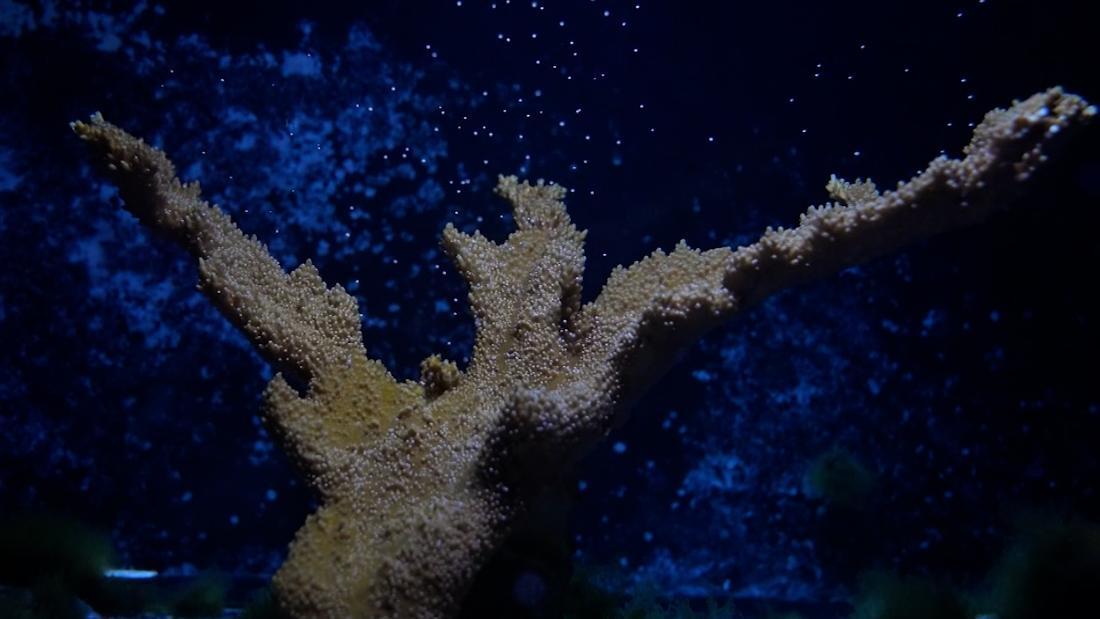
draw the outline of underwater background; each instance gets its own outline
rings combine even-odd
[[[314,501],[259,421],[260,395],[272,371],[197,289],[191,257],[139,226],[67,125],[96,112],[166,151],[178,168],[288,268],[310,258],[324,277],[358,297],[366,346],[400,380],[416,378],[419,361],[433,352],[466,363],[474,338],[464,285],[438,248],[444,223],[502,239],[513,227],[505,205],[491,194],[499,173],[551,180],[570,188],[566,202],[577,227],[589,230],[585,300],[592,298],[612,268],[684,239],[697,248],[747,244],[768,226],[791,225],[808,205],[824,203],[830,173],[893,187],[941,153],[956,157],[985,112],[1054,85],[1098,102],[1100,41],[1087,1],[799,2],[612,1],[143,2],[0,0],[0,514],[57,514],[105,532],[115,550],[114,564],[184,578],[215,572],[260,586],[279,564]],[[1095,130],[1032,186],[1019,204],[977,227],[952,232],[816,283],[785,291],[711,332],[636,406],[630,421],[597,447],[474,588],[466,616],[557,616],[561,582],[580,580],[621,609],[644,597],[650,613],[683,602],[706,616],[706,602],[796,610],[806,617],[849,617],[871,572],[921,577],[970,592],[988,589],[1006,555],[1032,532],[1072,523],[1096,549],[1100,506],[1100,337],[1097,266],[1100,262],[1100,145]],[[1095,583],[1100,558],[1082,559]]]

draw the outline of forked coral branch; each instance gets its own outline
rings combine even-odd
[[[310,261],[287,274],[256,238],[244,235],[223,211],[201,199],[198,183],[182,184],[165,154],[97,116],[72,126],[119,189],[126,208],[148,226],[180,242],[198,259],[200,287],[279,371],[264,392],[264,419],[320,496],[321,505],[298,532],[273,583],[278,602],[295,617],[342,619],[350,617],[445,617],[455,614],[473,577],[523,512],[524,500],[600,440],[684,349],[710,328],[778,290],[898,249],[917,239],[979,221],[1011,202],[1059,145],[1097,114],[1084,100],[1055,88],[986,115],[961,159],[936,158],[920,175],[882,194],[869,182],[828,181],[827,190],[838,202],[808,209],[794,229],[769,229],[751,246],[698,251],[681,242],[671,253],[657,251],[628,268],[616,268],[594,302],[581,304],[585,232],[574,227],[563,204],[564,188],[501,176],[496,192],[511,203],[517,228],[502,244],[446,226],[442,244],[468,284],[477,333],[472,359],[465,371],[435,355],[422,362],[422,381],[398,383],[381,363],[369,358],[361,336],[356,300],[339,286],[327,287]],[[284,373],[308,386],[303,394],[292,387]]]

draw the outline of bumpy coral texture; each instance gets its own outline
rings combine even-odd
[[[668,367],[676,352],[711,327],[775,291],[898,248],[918,238],[978,221],[1009,201],[1046,160],[1052,146],[1093,118],[1096,110],[1077,97],[1053,89],[987,115],[961,159],[937,158],[923,173],[883,194],[872,183],[831,180],[826,188],[838,202],[808,209],[795,229],[771,229],[749,246],[698,251],[681,242],[671,253],[657,251],[628,268],[616,268],[596,300],[581,304],[584,234],[570,222],[559,186],[501,177],[496,191],[513,205],[517,229],[502,243],[446,226],[442,244],[468,283],[478,337],[466,372],[435,355],[421,363],[422,381],[398,383],[380,363],[369,358],[362,340],[356,301],[339,286],[327,287],[310,261],[286,274],[256,237],[245,236],[224,212],[202,200],[197,183],[181,184],[167,156],[97,116],[72,126],[120,189],[126,208],[147,225],[184,245],[198,260],[201,288],[279,370],[264,393],[264,418],[319,495],[322,504],[298,532],[273,583],[279,601],[293,616],[307,618],[453,616],[474,575],[521,514],[525,497],[564,469],[621,420],[627,408]]]

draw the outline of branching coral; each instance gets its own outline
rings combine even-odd
[[[1080,98],[1053,89],[986,115],[961,159],[937,158],[920,175],[883,194],[870,183],[830,180],[827,189],[839,202],[809,209],[794,229],[770,229],[751,246],[698,251],[681,242],[671,253],[657,251],[628,268],[616,268],[595,301],[581,304],[585,233],[570,222],[559,186],[501,177],[496,191],[513,205],[517,229],[502,243],[446,227],[442,243],[468,284],[477,333],[472,359],[465,371],[435,355],[422,362],[422,381],[398,383],[382,364],[369,358],[361,337],[356,301],[339,286],[327,287],[310,261],[286,274],[256,238],[245,236],[224,212],[202,200],[197,183],[181,184],[167,156],[97,116],[72,125],[119,188],[127,209],[147,225],[181,243],[198,259],[201,288],[279,370],[264,393],[264,418],[321,498],[321,506],[299,531],[273,584],[279,603],[295,616],[337,618],[357,616],[439,617],[453,615],[471,579],[522,512],[526,498],[604,436],[683,349],[706,330],[778,290],[882,254],[930,234],[977,222],[1012,199],[1060,142],[1097,114]],[[290,383],[306,385],[302,394]]]

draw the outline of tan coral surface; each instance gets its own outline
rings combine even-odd
[[[884,194],[871,183],[830,180],[827,190],[839,203],[808,209],[795,229],[770,229],[752,246],[697,251],[681,243],[670,253],[657,251],[628,268],[616,268],[596,300],[581,305],[584,233],[573,225],[564,207],[562,187],[502,177],[496,191],[513,205],[517,229],[502,243],[446,227],[442,243],[468,284],[477,333],[472,360],[465,372],[435,355],[423,361],[421,382],[398,383],[380,363],[370,359],[362,341],[356,303],[340,286],[327,287],[310,262],[286,274],[259,241],[243,234],[222,210],[201,200],[198,184],[181,184],[168,157],[99,117],[72,125],[119,188],[127,209],[147,225],[183,244],[199,261],[200,287],[279,370],[264,393],[264,418],[319,495],[322,504],[299,531],[273,584],[279,602],[296,617],[343,619],[351,617],[443,617],[455,614],[473,577],[521,513],[525,497],[556,476],[617,424],[630,404],[704,331],[779,289],[894,250],[930,234],[976,222],[1010,201],[1047,158],[1053,146],[1095,117],[1096,110],[1077,97],[1053,89],[987,115],[961,159],[937,158],[922,174]]]

